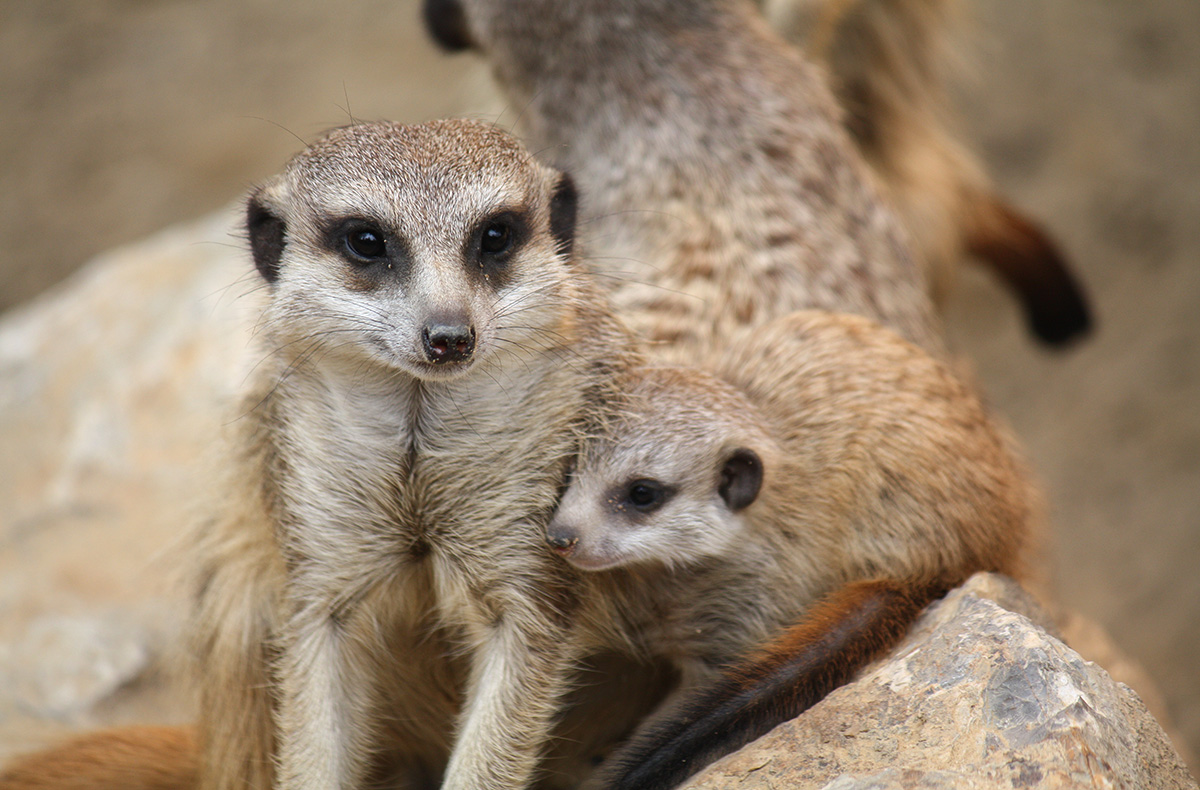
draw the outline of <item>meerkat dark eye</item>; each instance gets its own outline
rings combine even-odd
[[[662,506],[669,497],[670,492],[664,485],[657,481],[648,479],[640,479],[629,484],[625,497],[628,503],[640,512],[651,512]]]
[[[512,244],[513,232],[510,225],[501,221],[493,221],[484,226],[480,242],[481,251],[488,255],[499,255],[509,250]]]
[[[373,261],[385,258],[387,251],[387,245],[384,235],[377,229],[369,226],[352,228],[345,234],[345,246],[349,253],[356,258],[365,261]]]
[[[530,236],[529,220],[524,210],[519,208],[500,209],[483,218],[473,229],[464,249],[464,260],[473,265],[489,285],[494,288],[504,286],[512,276],[509,265],[517,252]]]

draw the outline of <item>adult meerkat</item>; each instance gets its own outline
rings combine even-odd
[[[968,256],[977,257],[999,276],[1019,300],[1032,334],[1045,344],[1060,345],[1087,333],[1091,325],[1090,307],[1082,287],[1055,243],[1037,223],[1000,197],[982,162],[956,133],[945,76],[956,59],[950,52],[951,19],[960,12],[958,0],[763,0],[763,9],[773,26],[827,70],[847,128],[900,217],[924,270],[935,304],[943,305],[955,285],[959,261]]]
[[[486,124],[448,121],[409,127],[375,123],[336,130],[301,153],[247,201],[247,228],[253,259],[265,285],[266,305],[257,333],[262,354],[234,420],[218,514],[198,532],[194,573],[200,701],[198,736],[183,728],[105,731],[21,761],[1,776],[15,788],[71,786],[58,767],[69,758],[89,788],[346,788],[381,782],[405,788],[518,788],[526,785],[568,700],[559,700],[583,657],[572,629],[601,615],[575,612],[580,604],[602,598],[582,592],[580,575],[546,549],[543,532],[581,439],[596,432],[625,368],[637,361],[624,333],[573,254],[575,194],[568,178],[534,161],[513,138]],[[618,680],[628,699],[605,705],[602,725],[565,715],[565,731],[580,747],[557,749],[539,786],[574,785],[591,751],[633,724],[669,680],[650,666]]]
[[[635,625],[647,651],[674,659],[684,678],[684,690],[710,689],[683,713],[657,720],[617,757],[610,788],[668,788],[718,755],[741,745],[806,708],[899,638],[924,605],[976,571],[995,571],[1021,578],[1038,496],[1006,437],[977,398],[944,364],[884,328],[858,316],[802,312],[738,335],[708,373],[686,368],[644,368],[627,381],[623,411],[604,434],[588,443],[547,532],[548,542],[573,565],[596,575],[627,573],[621,588],[640,603],[644,619]],[[760,645],[767,645],[713,687],[720,671]]]
[[[267,303],[258,331],[263,354],[237,426],[235,474],[222,517],[206,527],[198,548],[198,646],[202,672],[201,787],[351,788],[365,785],[383,765],[415,785],[464,790],[525,787],[531,777],[574,661],[574,571],[545,549],[543,528],[558,498],[569,460],[609,396],[616,373],[635,358],[608,308],[572,255],[575,197],[569,178],[536,162],[512,137],[486,124],[442,120],[423,125],[366,124],[333,131],[292,159],[282,174],[249,197],[247,225],[254,261],[267,289]]]
[[[615,309],[641,335],[658,342],[663,359],[686,362],[702,357],[735,327],[761,323],[808,306],[870,316],[936,354],[943,350],[939,322],[897,222],[839,120],[840,111],[817,69],[772,31],[750,0],[445,0],[425,0],[425,19],[436,40],[450,49],[474,47],[486,55],[530,142],[577,179],[585,196],[583,211],[595,256],[624,271],[612,290]]]

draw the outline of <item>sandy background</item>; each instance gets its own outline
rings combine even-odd
[[[1055,509],[1057,590],[1062,601],[1103,623],[1123,648],[1140,659],[1163,688],[1172,714],[1194,751],[1200,752],[1200,338],[1200,3],[1190,0],[1115,3],[1090,0],[969,0],[975,23],[968,48],[978,71],[963,99],[967,127],[1009,197],[1052,227],[1090,286],[1100,320],[1098,334],[1077,349],[1053,355],[1031,345],[1006,295],[978,271],[968,270],[950,309],[949,326],[957,348],[975,361],[989,395],[1014,423],[1041,475]],[[493,107],[473,59],[443,59],[424,41],[413,2],[366,0],[356,3],[156,0],[0,0],[0,310],[27,300],[100,251],[216,209],[277,168],[309,136],[350,116],[413,121]]]

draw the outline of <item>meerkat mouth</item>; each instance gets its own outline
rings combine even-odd
[[[622,561],[620,557],[614,557],[600,549],[560,555],[569,563],[580,570],[591,572],[603,571],[621,565]]]
[[[481,356],[477,347],[471,355],[461,359],[445,360],[430,360],[427,355],[410,349],[396,347],[386,339],[378,339],[373,343],[376,359],[400,373],[422,381],[443,382],[455,379],[465,375],[474,369]]]
[[[454,362],[440,362],[436,363],[418,359],[404,359],[402,365],[403,370],[419,380],[431,382],[444,382],[454,380],[465,376],[475,368],[476,357],[472,357],[465,360]]]

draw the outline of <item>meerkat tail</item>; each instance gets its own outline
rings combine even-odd
[[[81,736],[46,750],[23,756],[0,771],[0,787],[4,790],[192,790],[198,786],[199,751],[194,731],[191,727],[137,726],[100,731]]]
[[[786,629],[782,635],[729,670],[721,680],[686,702],[680,714],[636,738],[616,755],[606,786],[609,790],[668,790],[715,760],[760,737],[779,724],[798,716],[897,644],[926,605],[945,594],[953,585],[945,580],[923,583],[871,580],[849,584],[816,603],[800,622]]]
[[[967,251],[982,260],[999,275],[1020,301],[1031,331],[1046,345],[1060,346],[1086,335],[1092,326],[1092,315],[1083,288],[1053,241],[1036,224],[996,197],[979,200],[967,236]]]

